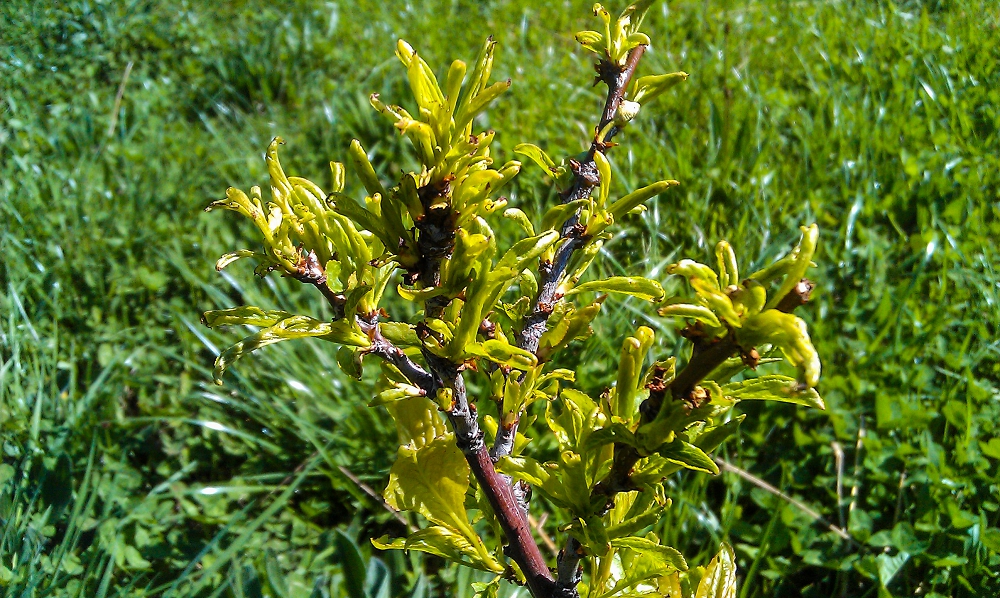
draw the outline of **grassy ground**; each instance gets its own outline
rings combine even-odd
[[[246,231],[233,219],[200,211],[230,184],[245,187],[265,180],[261,151],[273,135],[285,136],[287,170],[322,177],[329,159],[343,159],[349,139],[359,137],[391,174],[412,161],[407,149],[367,107],[367,93],[402,98],[405,83],[391,51],[396,37],[407,38],[433,66],[473,56],[485,34],[501,42],[495,77],[512,77],[514,89],[488,116],[503,149],[533,141],[554,154],[581,150],[601,100],[570,33],[591,26],[588,3],[470,2],[379,3],[299,1],[280,8],[254,0],[212,9],[205,4],[131,1],[0,4],[0,400],[0,588],[10,596],[130,596],[469,595],[469,576],[432,560],[373,552],[366,538],[403,530],[357,483],[383,488],[396,441],[382,413],[366,408],[367,389],[344,382],[330,354],[307,342],[272,346],[236,367],[225,388],[212,385],[209,368],[217,348],[233,341],[198,326],[200,311],[244,302],[322,314],[321,304],[280,279],[261,284],[243,269],[221,277],[211,267],[219,253],[241,244]],[[795,238],[798,224],[817,220],[822,230],[817,297],[807,312],[824,364],[825,413],[775,406],[751,409],[740,439],[724,447],[722,456],[802,501],[854,538],[846,542],[799,508],[736,476],[678,475],[660,532],[697,564],[726,539],[735,545],[744,579],[740,596],[992,596],[1000,586],[1000,462],[998,366],[1000,191],[1000,13],[989,1],[822,2],[730,1],[666,3],[649,17],[655,45],[643,67],[647,73],[684,69],[692,78],[629,131],[612,159],[620,172],[613,193],[668,175],[683,182],[681,191],[660,198],[608,248],[607,270],[656,273],[681,255],[705,259],[721,236],[759,264],[771,259],[761,248]],[[610,309],[579,357],[584,387],[600,390],[614,379],[606,364],[636,322],[654,322],[664,354],[674,348],[673,332],[636,303],[623,302]],[[531,207],[554,199],[537,172],[528,168],[511,195],[512,204]]]

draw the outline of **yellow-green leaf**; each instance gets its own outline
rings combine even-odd
[[[665,294],[663,288],[658,282],[642,277],[615,276],[607,279],[583,283],[568,291],[566,295],[574,294],[587,291],[604,293],[608,292],[631,295],[643,299],[656,302],[662,300]]]
[[[331,323],[322,322],[306,316],[297,315],[283,319],[275,324],[243,339],[220,354],[216,360],[213,376],[217,384],[221,384],[222,375],[231,364],[245,355],[262,347],[282,341],[300,338],[315,337],[345,345],[360,347],[368,347],[369,339],[364,335],[353,321],[341,320]]]
[[[468,489],[470,469],[464,457],[455,444],[453,434],[444,434],[435,438],[420,448],[415,448],[411,445],[404,445],[399,448],[396,461],[390,471],[389,481],[384,493],[387,503],[398,510],[406,510],[418,512],[433,523],[448,526],[461,532],[465,537],[470,538],[475,535],[469,523],[464,505],[465,494]]]
[[[722,387],[722,391],[725,396],[738,400],[765,400],[792,403],[825,410],[825,405],[818,392],[813,388],[802,388],[796,379],[779,375],[767,375],[756,378],[727,384]]]
[[[226,309],[209,311],[204,313],[201,320],[203,324],[210,328],[215,328],[220,326],[241,325],[249,325],[267,327],[293,316],[291,313],[278,310],[267,310],[254,306],[243,306]]]
[[[737,578],[734,552],[728,544],[723,544],[719,553],[709,564],[703,576],[693,598],[736,598]]]

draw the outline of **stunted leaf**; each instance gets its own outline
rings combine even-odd
[[[520,154],[529,158],[546,171],[546,175],[552,176],[552,171],[556,166],[554,162],[542,149],[535,145],[528,143],[517,144],[513,149],[514,153]]]
[[[789,377],[778,375],[768,375],[739,382],[728,383],[722,387],[722,391],[725,396],[740,400],[766,400],[792,403],[821,409],[825,409],[825,405],[818,392],[813,388],[802,388],[797,380]]]
[[[359,140],[353,139],[349,147],[349,157],[354,170],[361,180],[368,193],[373,196],[376,194],[386,197],[386,192],[379,179],[364,149]]]
[[[240,259],[250,257],[256,257],[259,259],[266,259],[265,254],[244,249],[222,255],[216,263],[216,270],[221,271],[234,262]]]
[[[600,55],[604,52],[605,47],[603,35],[597,31],[579,31],[574,36],[577,42],[578,42],[588,50]]]
[[[598,206],[603,206],[606,204],[610,190],[612,175],[611,165],[602,152],[596,151],[594,154],[594,161],[598,170],[600,183],[599,183]]]
[[[589,204],[589,199],[585,198],[566,203],[562,203],[549,208],[543,216],[541,226],[542,230],[559,230],[567,219],[573,216],[583,207]]]
[[[510,344],[502,339],[492,339],[479,343],[470,343],[466,349],[469,354],[480,357],[484,357],[493,361],[500,365],[522,370],[533,368],[537,365],[537,358],[530,352]]]
[[[204,325],[210,328],[215,328],[221,326],[240,325],[271,326],[294,315],[290,313],[278,310],[267,310],[254,306],[242,306],[228,309],[208,311],[204,313],[201,320]]]
[[[523,211],[517,208],[509,208],[502,213],[504,217],[514,221],[522,228],[528,236],[535,236],[534,228],[527,216]]]
[[[684,72],[677,72],[667,74],[646,76],[638,78],[633,87],[633,91],[630,99],[641,104],[647,104],[651,102],[668,90],[680,83],[687,80],[688,74]]]
[[[597,292],[606,292],[626,294],[654,302],[662,300],[665,294],[660,283],[644,277],[615,276],[607,279],[583,283],[566,292],[566,296],[586,291]]]
[[[654,333],[649,327],[641,326],[636,331],[635,336],[627,337],[623,343],[620,355],[618,372],[612,405],[612,414],[622,418],[627,421],[631,420],[635,414],[635,399],[641,387],[640,380],[646,355],[654,340]]]
[[[739,274],[738,265],[735,253],[732,247],[728,242],[723,240],[718,243],[715,250],[718,264],[718,269],[720,276],[720,283],[726,286],[735,285],[739,284]]]
[[[673,180],[663,180],[636,190],[617,200],[608,207],[608,212],[613,216],[616,221],[628,213],[634,208],[648,200],[664,192],[670,188],[681,184],[677,181]]]
[[[678,303],[672,304],[659,308],[658,312],[661,316],[670,317],[679,317],[694,320],[712,327],[721,327],[721,324],[715,314],[709,308],[702,305]]]
[[[488,87],[471,99],[469,103],[459,110],[456,116],[456,130],[463,130],[476,116],[485,111],[489,104],[509,89],[511,85],[511,80],[509,80],[495,83]]]
[[[512,246],[499,261],[494,269],[498,274],[503,273],[508,276],[506,272],[508,268],[515,273],[520,272],[531,260],[535,259],[561,237],[557,231],[549,230],[539,235],[523,239]]]
[[[297,315],[283,319],[275,324],[243,339],[220,354],[216,360],[213,376],[217,384],[222,384],[222,375],[230,365],[245,355],[262,347],[282,341],[300,338],[315,337],[345,345],[360,347],[366,347],[370,344],[367,336],[362,333],[353,321],[341,320],[331,323],[322,322],[306,316]]]
[[[811,264],[811,260],[816,250],[819,234],[817,225],[813,224],[808,227],[801,227],[802,235],[800,242],[787,257],[779,261],[788,265],[778,271],[786,275],[778,291],[773,294],[765,307],[771,308],[777,305],[799,282],[803,277]]]
[[[737,331],[737,340],[742,347],[751,347],[766,343],[776,345],[790,364],[798,368],[800,372],[800,382],[807,387],[813,387],[818,383],[821,369],[820,359],[810,339],[806,323],[795,315],[772,309],[767,310],[746,319],[743,328]]]

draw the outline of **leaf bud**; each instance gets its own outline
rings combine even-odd
[[[614,118],[614,125],[621,128],[628,124],[638,113],[641,107],[641,106],[638,102],[622,99],[616,111]]]

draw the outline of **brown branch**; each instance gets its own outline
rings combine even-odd
[[[611,145],[607,143],[619,130],[614,127],[603,140],[597,137],[612,120],[645,51],[646,45],[639,45],[630,52],[624,65],[620,66],[608,60],[602,60],[597,64],[598,80],[607,83],[608,91],[602,115],[589,149],[582,162],[570,161],[574,176],[572,185],[561,193],[564,203],[587,197],[601,182],[594,158],[597,151],[606,151]],[[532,310],[525,318],[521,332],[516,335],[519,347],[533,353],[537,352],[540,339],[546,328],[547,321],[555,301],[558,287],[574,252],[585,244],[584,231],[578,223],[578,216],[574,215],[562,225],[562,240],[551,262],[541,264],[539,268],[539,291]],[[499,426],[491,454],[494,460],[510,454],[516,437],[519,415],[510,426]]]
[[[681,400],[690,399],[697,385],[728,359],[740,353],[743,349],[737,344],[733,335],[729,334],[707,344],[697,343],[688,364],[666,385],[651,384],[649,397],[640,405],[640,426],[652,421],[657,417],[666,399]],[[634,467],[642,456],[634,447],[625,444],[615,443],[612,467],[608,475],[593,488],[592,498],[606,498],[605,509],[610,509],[617,493],[634,489],[629,478]],[[776,309],[788,313],[807,301],[815,284],[803,278],[778,304]],[[579,552],[564,551],[559,564],[560,582],[564,569],[568,571],[578,566],[572,560]]]
[[[554,595],[555,583],[544,559],[532,535],[525,508],[518,499],[509,478],[498,473],[483,440],[483,434],[478,423],[475,407],[469,404],[463,377],[460,368],[446,359],[424,350],[424,356],[432,375],[432,396],[436,396],[439,389],[451,390],[452,403],[445,411],[456,437],[456,444],[465,456],[471,470],[493,510],[507,542],[505,552],[520,568],[531,594],[536,598],[548,598]]]

